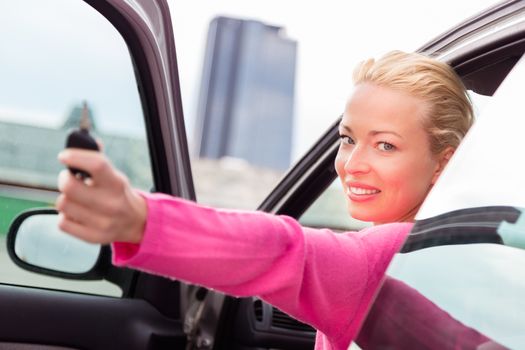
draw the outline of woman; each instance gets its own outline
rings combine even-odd
[[[62,193],[57,200],[56,206],[60,213],[60,228],[84,240],[101,243],[112,243],[114,264],[131,267],[210,287],[235,296],[256,295],[291,315],[317,328],[316,349],[346,349],[354,338],[393,254],[397,252],[410,229],[416,212],[472,123],[472,108],[464,87],[452,69],[445,64],[418,54],[408,54],[396,51],[388,54],[376,61],[369,60],[359,65],[354,73],[355,90],[347,103],[340,126],[341,142],[335,165],[347,199],[349,214],[356,219],[374,222],[375,226],[361,231],[342,234],[302,227],[292,218],[253,212],[212,209],[166,195],[141,193],[132,189],[125,177],[114,169],[103,155],[93,152],[69,149],[59,155],[59,160],[67,166],[84,169],[93,177],[87,182],[79,181],[67,171],[60,173],[59,188]]]

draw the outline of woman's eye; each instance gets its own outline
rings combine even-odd
[[[396,147],[393,145],[387,142],[379,142],[378,145],[378,149],[382,151],[391,151],[395,150]]]
[[[340,135],[340,137],[341,143],[346,144],[351,144],[351,145],[355,144],[354,140],[349,136],[344,135]]]

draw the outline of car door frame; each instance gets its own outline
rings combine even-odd
[[[179,282],[144,273],[129,270],[125,273],[129,283],[121,298],[107,297],[21,286],[0,285],[0,308],[4,317],[0,318],[0,343],[13,343],[66,346],[71,348],[94,349],[120,348],[125,349],[143,349],[182,348],[186,342],[181,319],[180,301],[181,297]],[[168,5],[166,0],[128,0],[85,0],[117,29],[127,44],[135,72],[145,118],[145,124],[155,186],[153,191],[175,195],[188,199],[195,199],[185,131],[174,41]]]

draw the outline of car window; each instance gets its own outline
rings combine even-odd
[[[299,220],[302,225],[317,228],[330,228],[336,231],[356,231],[371,225],[372,224],[351,218],[348,214],[346,200],[341,187],[340,181],[337,177],[332,183],[312,204],[303,214]]]
[[[57,153],[63,149],[67,133],[79,127],[81,122],[88,122],[92,134],[102,142],[104,151],[115,165],[128,176],[134,186],[149,191],[153,186],[149,154],[145,136],[144,119],[132,63],[126,44],[115,28],[101,15],[83,1],[55,0],[43,2],[34,0],[0,3],[0,24],[3,50],[0,56],[0,165],[0,283],[46,287],[100,294],[118,295],[122,292],[115,286],[106,282],[66,281],[25,272],[11,263],[5,251],[5,235],[12,219],[26,209],[36,207],[53,207],[56,196],[57,175],[63,168],[57,160]]]
[[[459,322],[492,340],[511,348],[521,348],[525,343],[523,334],[525,321],[525,303],[522,296],[525,291],[525,272],[521,267],[525,262],[525,250],[494,244],[473,244],[465,245],[435,247],[407,254],[401,254],[396,257],[391,267],[389,275],[413,288],[424,298],[428,299]]]
[[[388,270],[388,275],[361,331],[371,338],[380,339],[379,347],[401,340],[393,334],[401,334],[421,346],[444,348],[520,348],[525,347],[525,301],[523,297],[525,290],[525,209],[525,188],[523,181],[525,170],[520,144],[524,122],[521,116],[523,87],[525,83],[525,63],[522,58],[506,78],[487,105],[430,193],[417,216],[415,226],[400,252],[394,259]]]

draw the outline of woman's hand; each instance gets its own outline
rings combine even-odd
[[[56,202],[56,208],[59,212],[59,228],[79,238],[89,242],[105,244],[117,241],[122,242],[137,243],[141,242],[147,215],[147,207],[145,199],[132,189],[126,176],[114,168],[105,155],[99,152],[75,149],[67,149],[59,154],[58,158],[60,162],[69,167],[78,168],[89,173],[92,177],[85,180],[78,179],[68,170],[64,170],[59,174],[58,187],[61,193]]]

